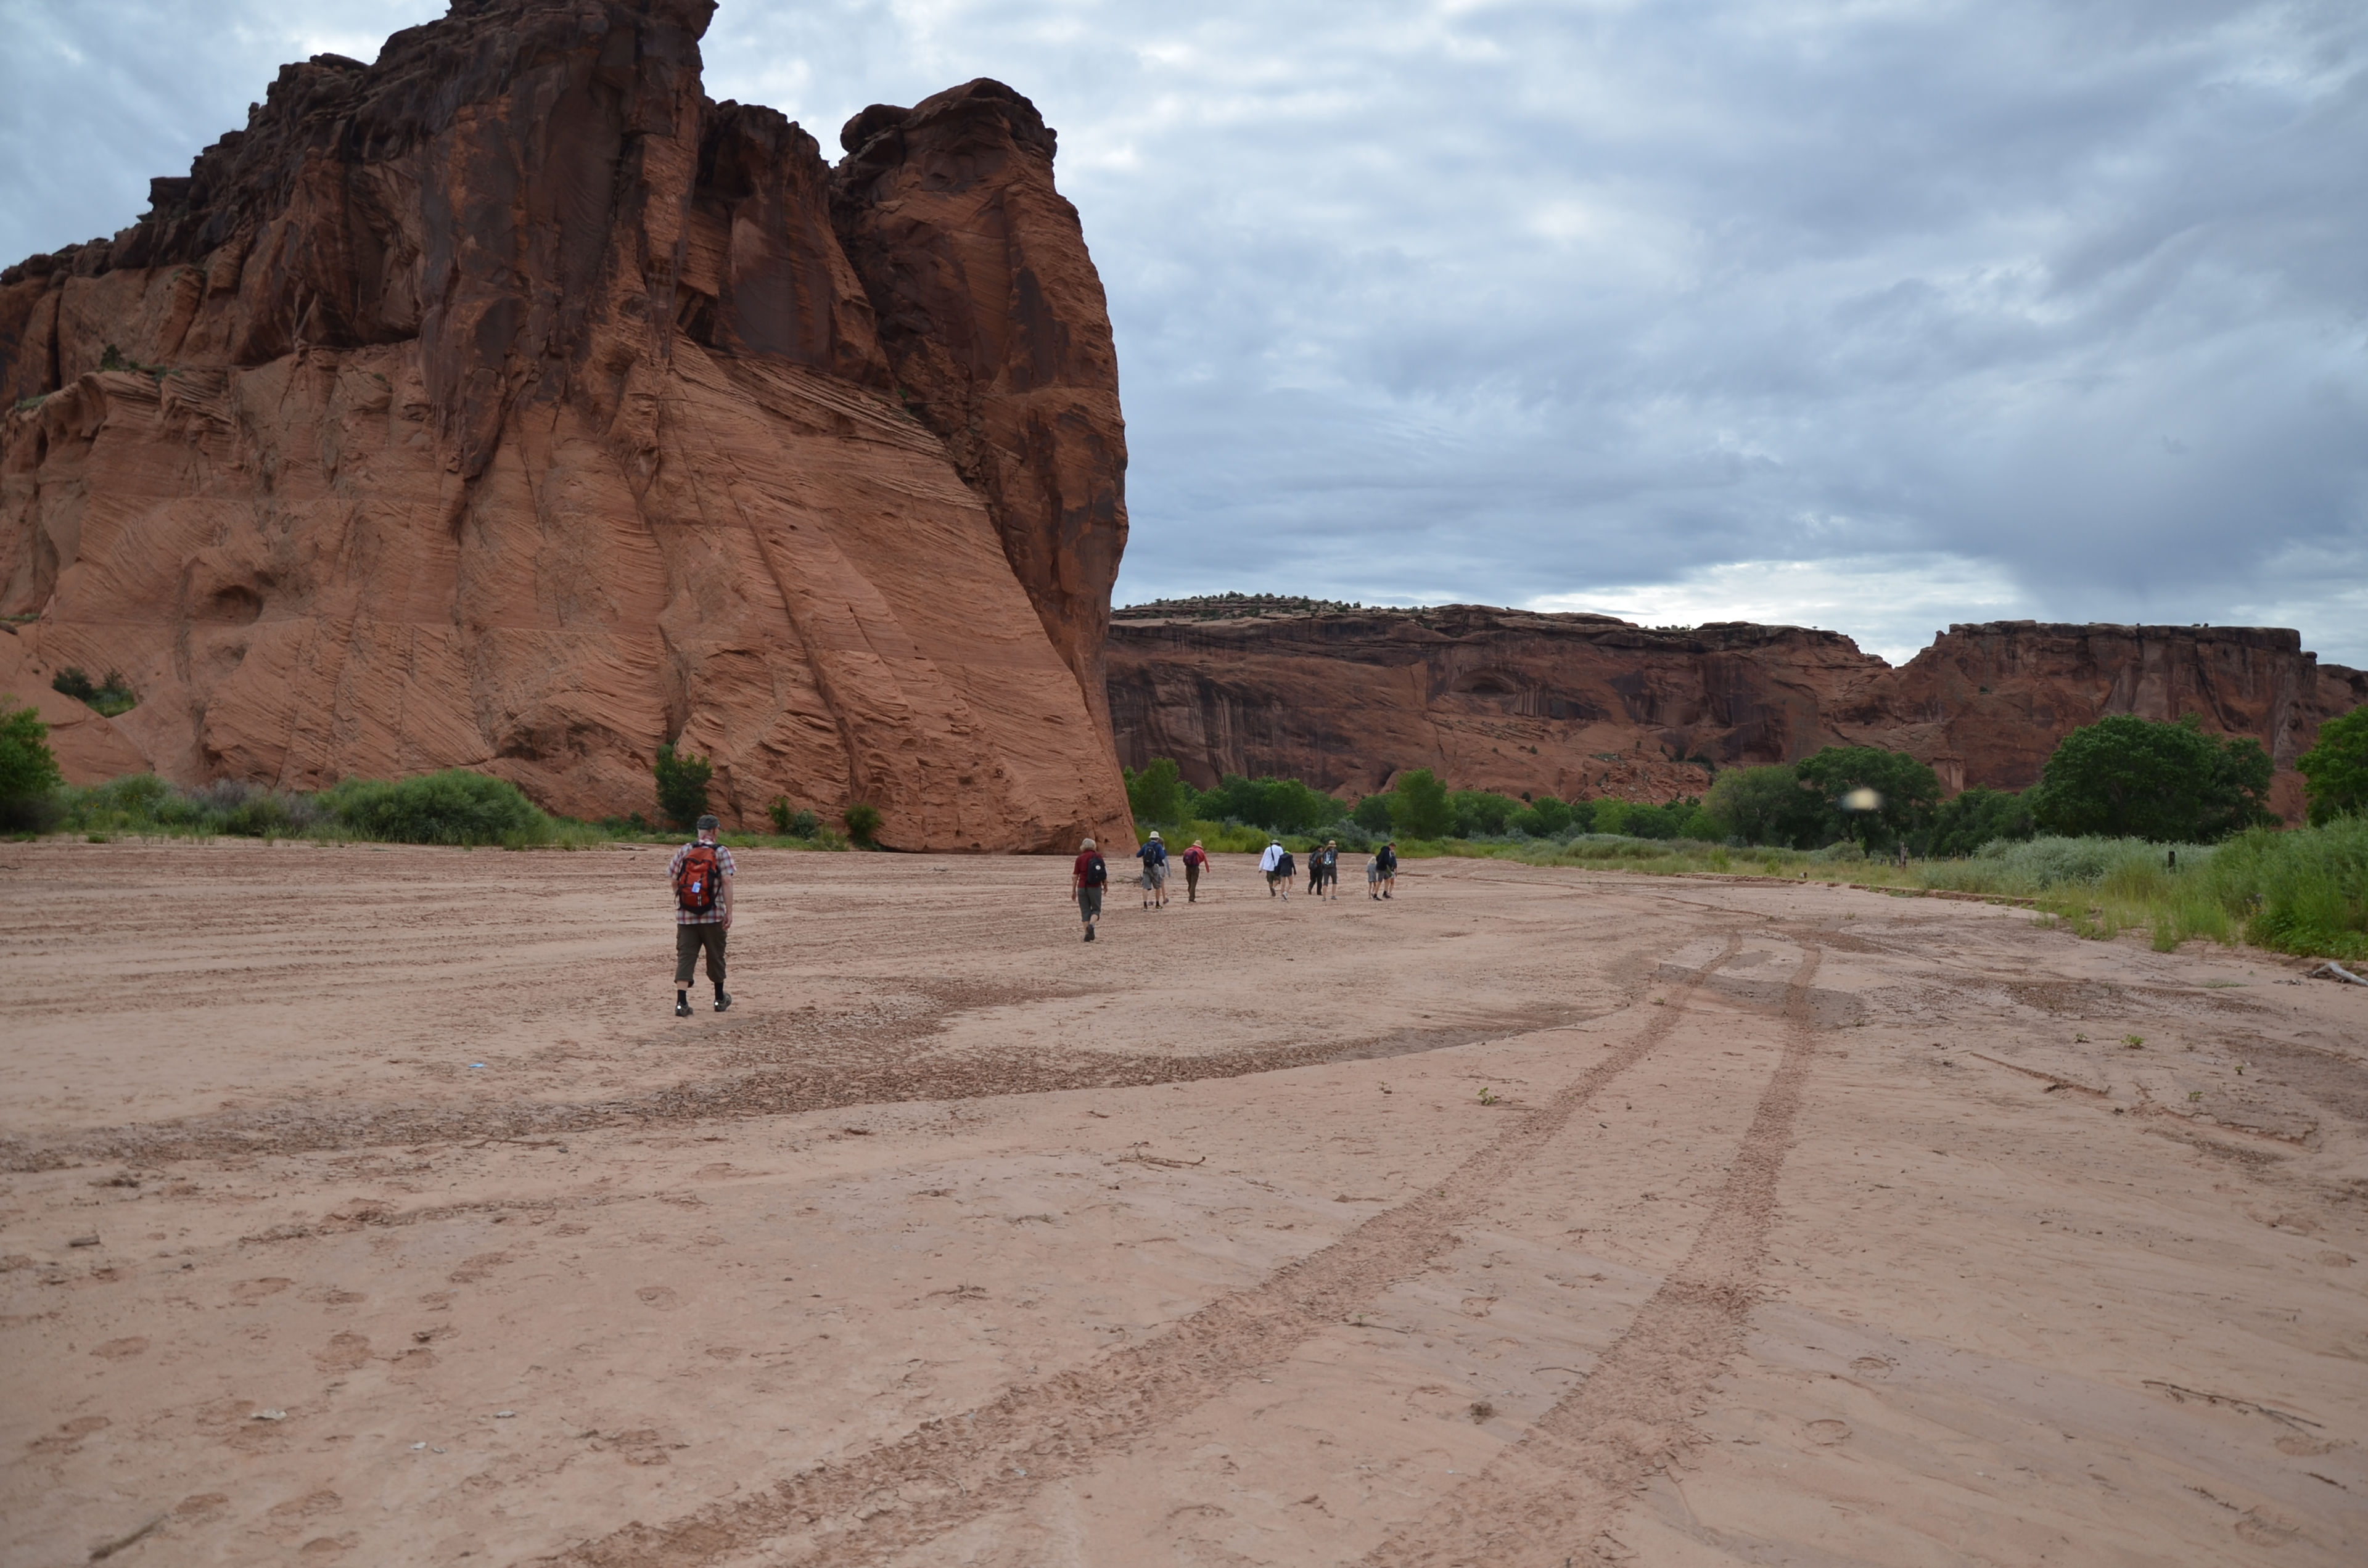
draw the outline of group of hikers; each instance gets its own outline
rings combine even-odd
[[[725,985],[725,941],[732,920],[734,866],[730,850],[716,840],[720,824],[713,814],[698,818],[694,841],[675,851],[667,866],[676,900],[677,953],[675,1016],[691,1016],[689,993],[701,952],[713,990],[713,1009],[720,1014],[733,1005]],[[1084,941],[1094,941],[1109,878],[1108,865],[1088,836],[1073,863],[1073,893],[1084,927]],[[1135,853],[1143,867],[1139,879],[1144,909],[1166,908],[1170,857],[1160,834],[1154,830]],[[1296,858],[1276,835],[1258,860],[1270,896],[1288,900],[1297,874]],[[1329,839],[1309,856],[1307,891],[1311,895],[1338,897],[1338,846]],[[1371,856],[1365,869],[1369,896],[1376,901],[1393,897],[1397,857],[1392,842]],[[1197,903],[1201,879],[1212,861],[1197,838],[1178,858],[1185,869],[1188,902]]]
[[[1073,864],[1073,897],[1083,923],[1085,942],[1094,942],[1109,880],[1109,867],[1092,837],[1086,837]],[[1171,857],[1158,831],[1152,831],[1135,853],[1143,867],[1138,879],[1144,909],[1165,909]],[[1259,858],[1259,869],[1267,881],[1269,896],[1287,901],[1297,874],[1296,858],[1277,835]],[[1307,892],[1314,896],[1337,896],[1339,851],[1337,840],[1330,840],[1309,855]],[[1394,843],[1386,843],[1369,858],[1366,869],[1369,897],[1377,901],[1393,897],[1397,859]],[[1196,903],[1200,880],[1212,860],[1197,838],[1179,858],[1186,869],[1188,903]]]

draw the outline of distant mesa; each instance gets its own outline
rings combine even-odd
[[[707,99],[700,85],[706,0],[484,0],[390,38],[374,65],[327,53],[283,69],[246,124],[152,187],[152,210],[116,236],[29,258],[0,274],[0,687],[32,700],[63,667],[122,671],[141,701],[117,721],[60,710],[63,760],[82,778],[142,765],[185,783],[226,777],[299,789],[461,765],[513,779],[548,808],[586,817],[652,809],[651,758],[669,740],[709,756],[726,822],[756,824],[775,795],[825,811],[869,801],[897,847],[1010,849],[1068,846],[1084,831],[1126,836],[1101,668],[1110,590],[1125,540],[1125,448],[1110,322],[1076,213],[1053,185],[1054,136],[1026,97],[986,79],[855,117],[835,168],[808,132],[770,108]]]
[[[1113,612],[1108,686],[1121,757],[1131,767],[1167,756],[1201,789],[1226,773],[1291,776],[1347,796],[1380,790],[1404,769],[1429,767],[1458,788],[1657,801],[1702,793],[1717,768],[1797,760],[1827,744],[1875,744],[1908,752],[1933,766],[1946,787],[2027,788],[2061,736],[2110,712],[2169,719],[2193,710],[2213,732],[2258,737],[2279,766],[2272,802],[2296,818],[2303,800],[2293,760],[2311,746],[2318,723],[2368,701],[2368,673],[2317,663],[2293,630],[2181,626],[2072,625],[2019,621],[1956,625],[1897,669],[1836,632],[1739,622],[1652,630],[1603,615],[1547,613],[1464,605],[1389,609],[1264,596],[1228,595],[1158,601]]]

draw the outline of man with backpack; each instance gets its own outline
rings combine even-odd
[[[1197,887],[1201,872],[1210,863],[1209,858],[1200,840],[1196,839],[1180,857],[1186,871],[1188,892],[1188,903],[1197,903]]]
[[[698,818],[695,841],[674,852],[667,873],[675,892],[677,949],[676,1017],[682,1017],[692,1014],[687,995],[700,952],[705,950],[707,972],[714,990],[714,1010],[720,1013],[731,1006],[732,997],[725,990],[725,941],[732,916],[734,865],[729,850],[716,842],[719,820],[712,814]]]
[[[1287,900],[1289,883],[1292,873],[1286,868],[1289,858],[1277,835],[1261,856],[1259,865],[1269,885],[1270,898],[1277,896],[1278,891]]]
[[[1073,893],[1084,925],[1084,942],[1096,941],[1095,925],[1099,915],[1108,878],[1107,864],[1097,850],[1094,838],[1086,837],[1073,866]]]
[[[1138,849],[1137,856],[1143,862],[1142,884],[1144,892],[1144,908],[1165,907],[1168,864],[1167,850],[1159,834],[1155,829]]]

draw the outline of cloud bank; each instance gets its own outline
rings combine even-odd
[[[1150,5],[1077,0],[723,0],[706,48],[710,93],[781,108],[831,148],[847,116],[985,74],[1030,93],[1061,133],[1061,172],[1110,290],[1130,423],[1133,529],[1120,598],[1244,587],[1382,602],[1460,600],[1607,610],[1656,622],[1748,618],[1831,626],[1896,659],[1951,620],[2013,617],[2295,625],[2325,657],[2368,665],[2368,14],[2353,4],[2113,0],[1805,5],[1733,0]],[[326,48],[369,59],[385,32],[441,13],[438,4],[15,0],[0,54],[0,247],[9,257],[120,228],[143,208],[145,185],[242,119],[279,62]]]

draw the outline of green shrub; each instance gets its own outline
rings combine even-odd
[[[521,845],[551,842],[553,825],[514,784],[470,770],[452,769],[395,781],[347,779],[320,797],[357,835],[389,842],[454,845]]]
[[[842,816],[849,837],[858,845],[868,847],[873,846],[876,836],[882,824],[882,816],[878,808],[868,803],[857,802],[846,808]]]
[[[1370,833],[1387,835],[1394,825],[1391,811],[1391,797],[1387,792],[1364,796],[1350,812],[1350,819]]]
[[[1190,792],[1178,814],[1215,821],[1235,821],[1281,834],[1310,833],[1340,817],[1339,801],[1293,778],[1266,777],[1254,779],[1236,775],[1225,775],[1214,790]]]
[[[767,811],[778,835],[810,839],[815,838],[821,830],[820,817],[813,810],[793,808],[786,796],[777,796],[768,806]]]
[[[2277,820],[2266,808],[2272,762],[2256,740],[2226,739],[2203,733],[2199,717],[2192,712],[2175,722],[2153,722],[2128,715],[2112,715],[2067,734],[2048,759],[2032,801],[2037,825],[2056,835],[2141,838],[2158,843],[2204,843]]]
[[[1411,838],[1432,839],[1446,837],[1454,829],[1455,816],[1445,787],[1429,768],[1416,768],[1398,778],[1393,791],[1392,818],[1396,833]]]
[[[1495,836],[1502,835],[1512,816],[1523,809],[1522,801],[1484,790],[1455,790],[1447,798],[1454,819],[1453,834],[1458,837]]]
[[[1163,826],[1178,823],[1189,812],[1190,790],[1183,782],[1178,764],[1172,758],[1154,758],[1141,772],[1121,768],[1133,816],[1138,824]]]
[[[1940,784],[1931,767],[1907,754],[1872,746],[1828,747],[1798,763],[1795,771],[1802,783],[1819,796],[1832,813],[1833,837],[1849,837],[1869,850],[1889,848],[1924,827],[1940,799]]]
[[[51,683],[54,690],[82,702],[105,717],[113,718],[137,706],[137,699],[124,676],[118,671],[110,670],[103,683],[95,686],[86,673],[78,667],[68,666],[59,672]]]
[[[63,783],[63,776],[46,741],[48,727],[32,707],[13,708],[0,696],[0,826],[9,831],[44,831],[54,812],[51,798]]]
[[[1937,858],[1972,855],[1992,842],[2032,839],[2035,832],[2030,804],[2022,795],[1975,786],[1942,803],[1936,811],[1922,846],[1925,853]]]
[[[708,787],[712,774],[710,761],[687,752],[678,752],[673,742],[660,744],[653,766],[658,803],[662,813],[683,830],[694,829],[699,817],[708,813]]]
[[[1807,848],[1828,841],[1831,814],[1825,801],[1814,790],[1804,786],[1794,767],[1781,764],[1729,769],[1718,775],[1702,800],[1702,809],[1711,820],[1714,837],[1740,839],[1745,845]]]
[[[2343,814],[2368,814],[2368,705],[2320,725],[2314,747],[2297,759],[2295,767],[2305,778],[2311,824],[2320,826]]]

